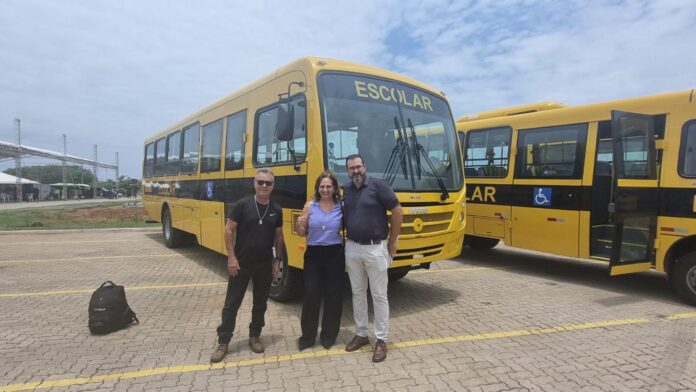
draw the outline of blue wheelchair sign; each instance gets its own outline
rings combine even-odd
[[[536,187],[534,188],[533,201],[533,205],[538,206],[552,206],[552,188]]]
[[[207,181],[206,184],[206,195],[208,199],[209,200],[213,200],[214,196],[214,182],[212,181]]]

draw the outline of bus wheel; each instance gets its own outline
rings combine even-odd
[[[473,236],[465,236],[464,245],[468,245],[471,248],[475,250],[487,250],[491,249],[497,245],[499,241],[498,239],[492,238]]]
[[[289,266],[287,260],[284,259],[279,272],[272,280],[269,297],[278,302],[287,302],[299,297],[303,286],[303,278],[302,271],[296,268]]]
[[[172,222],[171,215],[169,209],[165,207],[162,213],[162,228],[164,239],[165,245],[169,248],[175,248],[180,246],[184,244],[186,237],[186,233],[177,229],[173,227]]]
[[[674,289],[680,297],[690,304],[692,305],[696,305],[696,252],[690,252],[679,258],[678,262],[673,267],[673,269],[670,274],[670,280]]]
[[[406,276],[410,270],[410,268],[406,267],[408,268],[398,268],[393,270],[389,270],[388,275],[389,282],[395,282],[400,280]]]

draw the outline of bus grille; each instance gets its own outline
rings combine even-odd
[[[439,212],[441,213],[420,214],[404,215],[400,235],[414,235],[431,234],[446,231],[450,226],[453,214],[452,212]]]

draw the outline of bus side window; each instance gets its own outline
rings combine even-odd
[[[182,154],[180,168],[180,173],[196,173],[198,169],[199,147],[200,129],[199,123],[195,123],[183,129],[182,148]]]
[[[696,177],[696,120],[692,120],[685,124],[682,131],[681,149],[679,163],[679,172],[681,176],[691,178]]]
[[[221,166],[221,148],[222,136],[223,120],[220,119],[212,123],[208,124],[202,127],[203,137],[203,141],[201,149],[201,172],[210,172],[219,171]]]
[[[469,131],[465,139],[464,156],[465,175],[468,177],[506,177],[508,173],[509,167],[510,144],[512,132],[511,127],[499,127],[494,128]]]
[[[243,168],[244,148],[244,136],[246,129],[246,122],[247,110],[232,115],[227,117],[225,168],[225,170],[231,170]]]
[[[145,150],[145,157],[143,173],[143,177],[149,177],[153,175],[155,158],[154,143],[147,143]]]
[[[256,119],[254,141],[254,162],[265,165],[293,162],[297,164],[305,160],[306,154],[306,101],[304,95],[297,95],[291,99],[292,110],[294,114],[294,119],[292,136],[292,140],[279,140],[276,134],[278,111],[278,104],[260,110],[256,115]]]
[[[517,162],[518,166],[517,175],[521,178],[581,178],[584,160],[585,146],[587,134],[587,123],[528,129],[519,131]]]

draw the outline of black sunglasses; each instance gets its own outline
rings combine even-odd
[[[257,185],[261,186],[265,186],[264,185],[269,187],[273,185],[273,181],[257,180],[256,181]]]

